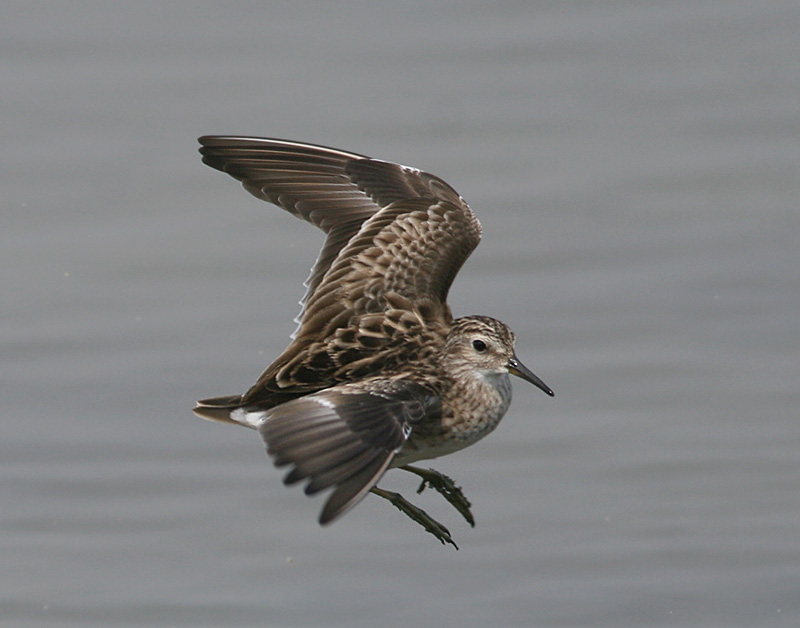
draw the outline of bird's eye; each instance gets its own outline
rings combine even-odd
[[[482,353],[482,352],[486,351],[487,347],[484,341],[483,341],[479,339],[475,339],[472,343],[473,348],[477,351]]]

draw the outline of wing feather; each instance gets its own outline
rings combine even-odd
[[[444,301],[455,274],[480,240],[480,225],[469,207],[452,187],[439,178],[416,169],[331,148],[275,139],[223,136],[199,137],[203,162],[240,180],[249,192],[320,228],[328,235],[306,282],[307,291],[302,301],[304,307],[298,318],[301,325],[298,334],[318,329],[305,323],[308,307],[320,285],[338,280],[345,269],[357,271],[373,261],[378,263],[365,278],[373,280],[370,293],[396,289],[412,299]],[[391,249],[403,270],[402,274],[393,271],[399,266],[388,267],[389,276],[381,283],[383,267],[373,253],[392,242],[402,244]],[[355,306],[351,300],[341,300],[339,312]],[[358,278],[358,272],[348,274],[349,290]],[[326,299],[325,313],[335,317]],[[325,277],[335,266],[341,272]],[[406,231],[406,237],[398,239],[399,231]]]
[[[437,397],[418,384],[376,379],[338,386],[296,399],[270,409],[258,430],[277,467],[291,467],[283,480],[288,485],[306,480],[305,493],[311,495],[329,488],[334,488],[321,517],[321,523],[327,523],[353,506],[376,484],[410,434],[414,426],[432,413],[441,411]]]

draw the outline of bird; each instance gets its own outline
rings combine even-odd
[[[454,318],[446,297],[457,272],[481,240],[482,226],[465,200],[441,178],[417,169],[333,148],[287,140],[234,136],[200,136],[202,162],[239,180],[248,192],[323,230],[326,239],[304,285],[306,290],[289,345],[245,393],[198,400],[194,412],[202,418],[256,429],[276,467],[287,468],[284,484],[304,483],[307,496],[330,491],[318,519],[325,526],[351,509],[369,493],[385,498],[443,543],[458,547],[446,527],[400,495],[376,486],[386,471],[397,467],[421,477],[418,493],[428,486],[439,492],[474,527],[471,505],[455,482],[443,473],[411,464],[463,450],[489,434],[507,411],[512,398],[510,375],[517,376],[554,397],[553,391],[515,356],[515,334],[502,322],[482,314]]]

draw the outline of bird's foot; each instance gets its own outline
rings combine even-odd
[[[423,469],[409,465],[399,467],[416,475],[423,479],[417,491],[418,495],[428,486],[432,488],[442,495],[464,518],[473,528],[476,525],[470,509],[472,505],[463,493],[461,488],[448,476],[433,469]]]
[[[458,551],[458,547],[452,538],[448,529],[443,525],[431,517],[423,510],[415,506],[409,502],[398,493],[384,490],[377,487],[373,487],[369,490],[374,494],[386,499],[397,508],[435,537],[443,544],[449,543]]]

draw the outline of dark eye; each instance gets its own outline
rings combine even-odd
[[[483,341],[479,339],[475,339],[472,343],[473,348],[477,351],[482,353],[482,352],[486,351],[487,347],[484,341]]]

